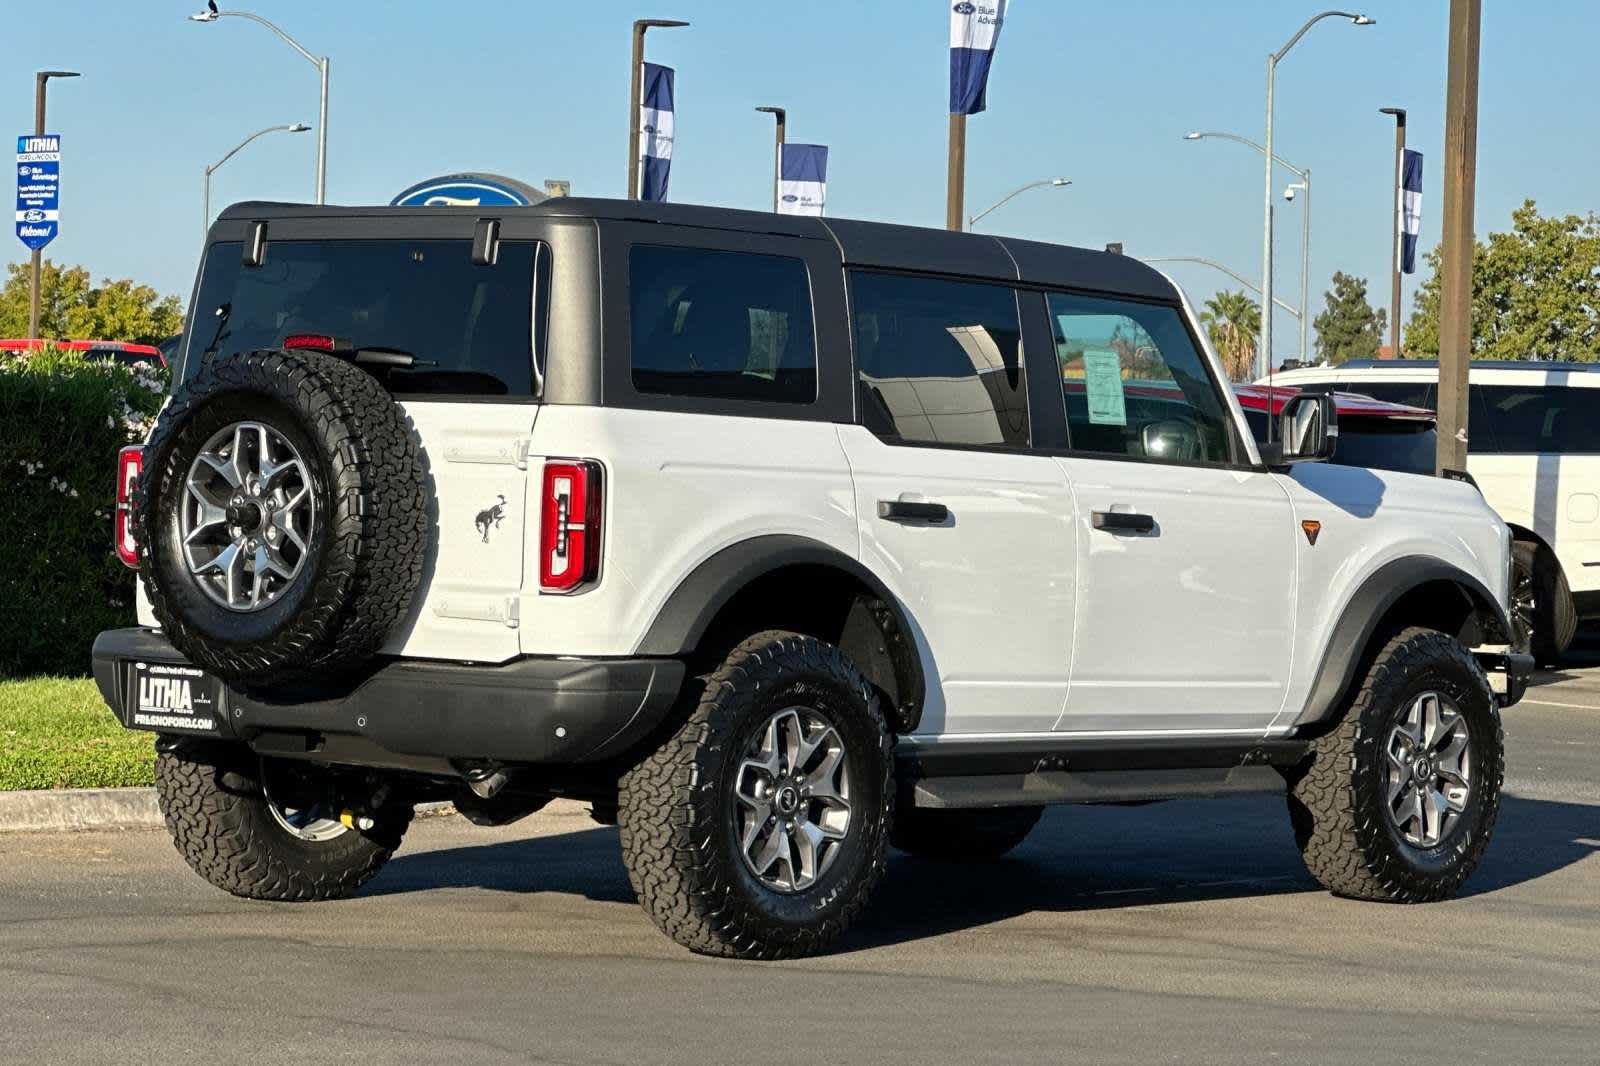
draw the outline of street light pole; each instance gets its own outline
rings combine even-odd
[[[30,256],[30,290],[28,339],[38,338],[41,307],[42,249],[32,249]],[[43,136],[46,132],[46,107],[47,83],[50,78],[68,78],[81,76],[78,72],[62,71],[41,71],[36,73],[35,116],[35,136]]]
[[[780,203],[779,199],[781,183],[782,153],[786,134],[786,108],[772,106],[760,106],[755,109],[759,112],[772,114],[775,119],[775,145],[773,191],[773,209],[775,213],[779,210]]]
[[[1257,376],[1265,376],[1271,364],[1272,297],[1274,201],[1273,158],[1275,74],[1278,63],[1317,22],[1330,17],[1346,18],[1358,26],[1374,25],[1376,21],[1364,15],[1330,9],[1313,16],[1278,50],[1267,57],[1266,125],[1264,151],[1263,241],[1263,259],[1261,336],[1257,352]]]
[[[1183,256],[1146,257],[1139,260],[1147,264],[1175,262],[1190,263],[1208,266],[1227,275],[1252,292],[1261,295],[1261,288],[1237,272],[1219,262],[1205,257]],[[1274,305],[1297,319],[1303,319],[1303,313],[1277,297],[1273,297]]]
[[[1395,122],[1396,140],[1394,164],[1394,180],[1392,188],[1392,279],[1390,335],[1392,356],[1400,358],[1400,322],[1402,295],[1402,285],[1400,253],[1403,219],[1401,185],[1403,160],[1406,143],[1407,112],[1404,108],[1386,107],[1380,109],[1380,113],[1393,116]]]
[[[1302,309],[1308,309],[1309,245],[1310,235],[1311,173],[1309,169],[1298,167],[1279,156],[1274,155],[1273,159],[1276,164],[1290,171],[1301,179],[1299,186],[1305,193],[1303,207],[1300,286],[1300,305]],[[1232,133],[1209,131],[1194,131],[1185,135],[1184,140],[1195,141],[1211,138],[1229,140],[1249,147],[1259,153],[1265,154],[1266,150],[1264,146],[1250,139]],[[1300,344],[1300,359],[1306,359],[1308,350],[1308,314],[1299,316]]]
[[[644,41],[646,32],[651,28],[672,28],[689,26],[687,21],[656,19],[641,19],[634,21],[632,31],[631,78],[627,183],[625,199],[636,199],[638,194],[640,159],[640,112],[642,89],[642,67],[644,60]]]
[[[218,9],[214,0],[209,0],[207,10],[188,16],[189,20],[202,23],[211,23],[225,17],[244,18],[264,26],[297,52],[318,70],[320,83],[319,117],[315,188],[315,202],[320,205],[326,203],[326,157],[330,61],[327,56],[315,56],[291,36],[270,20],[250,12]]]
[[[203,208],[203,240],[209,233],[210,212],[209,205],[210,197],[211,175],[241,150],[256,139],[266,134],[277,131],[294,132],[303,132],[312,128],[302,123],[290,123],[271,126],[258,130],[247,137],[216,162],[204,168]]]
[[[967,229],[973,229],[977,222],[1023,192],[1040,187],[1064,187],[1073,184],[1070,180],[1063,177],[1039,180],[1025,184],[1010,192],[988,208],[967,220]]]

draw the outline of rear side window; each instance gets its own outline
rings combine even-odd
[[[814,402],[817,396],[817,363],[809,280],[804,262],[798,258],[720,250],[635,244],[629,255],[632,384],[639,392],[692,397],[802,404]]]
[[[976,446],[1027,447],[1029,428],[1016,296],[1009,286],[854,272],[850,284],[856,358],[864,423],[879,436],[906,441]]]
[[[1219,391],[1176,308],[1053,292],[1047,297],[1073,451],[1177,462],[1228,463],[1232,456],[1231,418]]]
[[[221,242],[209,248],[186,349],[184,374],[191,375],[208,352],[221,356],[279,346],[291,335],[325,335],[352,349],[373,348],[411,354],[417,361],[411,369],[381,368],[385,386],[395,393],[526,397],[532,395],[532,308],[536,242],[501,241],[494,265],[474,265],[469,240],[362,240],[270,241],[261,267],[243,267],[239,242]]]
[[[1473,450],[1482,452],[1600,454],[1600,389],[1565,387],[1494,385],[1473,385],[1472,390],[1483,402],[1474,407],[1469,417],[1469,429],[1472,435]],[[1482,416],[1486,423],[1482,429],[1472,424],[1470,419]]]

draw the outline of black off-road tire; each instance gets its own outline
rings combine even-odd
[[[899,850],[921,858],[961,862],[978,862],[998,859],[1021,844],[1040,820],[1044,808],[1035,806],[985,809],[935,809],[903,807],[898,811],[890,843]]]
[[[295,902],[321,901],[347,897],[376,875],[398,848],[414,814],[410,804],[385,805],[371,830],[350,829],[330,840],[316,842],[300,839],[281,826],[270,812],[261,783],[261,763],[242,745],[186,745],[158,753],[155,770],[159,805],[177,850],[197,873],[213,885],[235,895],[253,899]]]
[[[1453,896],[1482,860],[1497,817],[1504,771],[1503,732],[1498,706],[1480,665],[1459,641],[1436,631],[1410,627],[1397,635],[1383,647],[1336,729],[1316,741],[1310,760],[1291,779],[1289,806],[1294,833],[1308,870],[1332,893],[1357,899],[1404,903],[1435,901]],[[1473,762],[1473,782],[1461,823],[1434,848],[1425,850],[1405,842],[1383,809],[1386,781],[1384,746],[1388,732],[1416,696],[1432,688],[1451,697],[1467,724]]]
[[[623,855],[631,883],[648,915],[671,939],[699,954],[757,959],[795,957],[821,951],[858,915],[885,869],[885,849],[893,818],[891,738],[875,691],[852,662],[831,645],[794,633],[768,630],[742,642],[707,680],[700,700],[682,726],[659,749],[627,772],[621,781],[619,819]],[[771,714],[790,706],[803,706],[825,717],[838,733],[846,752],[853,820],[842,851],[811,887],[791,894],[775,892],[750,872],[736,841],[732,781],[747,745]]]
[[[168,638],[191,662],[227,679],[257,683],[345,671],[373,655],[407,612],[420,583],[428,536],[428,518],[418,446],[393,399],[369,374],[342,359],[317,352],[267,350],[209,360],[177,391],[159,418],[144,453],[144,467],[135,501],[140,573],[154,612]],[[250,613],[233,612],[207,598],[189,574],[179,543],[178,516],[189,466],[211,435],[241,419],[267,423],[295,445],[309,469],[315,520],[305,562],[293,583],[270,605]]]
[[[1525,631],[1520,636],[1540,666],[1554,666],[1565,653],[1575,637],[1578,623],[1576,609],[1569,586],[1558,560],[1548,548],[1530,541],[1515,541],[1512,546],[1513,568],[1513,602],[1515,619]],[[1526,580],[1534,598],[1530,610],[1517,602],[1518,585]]]

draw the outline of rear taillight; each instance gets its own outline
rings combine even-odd
[[[599,576],[601,545],[602,502],[601,467],[595,461],[560,459],[546,462],[543,473],[541,505],[540,562],[540,590],[547,593],[570,593],[594,582]]]
[[[351,348],[351,343],[346,339],[324,334],[303,333],[287,335],[281,345],[286,350],[310,350],[331,353],[347,351]]]
[[[132,491],[142,471],[142,446],[130,446],[122,448],[118,455],[116,501],[114,515],[114,536],[117,555],[127,567],[138,568],[137,544],[133,532],[132,513]]]

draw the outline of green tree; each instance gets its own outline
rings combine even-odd
[[[1387,326],[1387,312],[1382,309],[1373,309],[1367,298],[1367,283],[1365,279],[1337,272],[1332,277],[1333,287],[1325,293],[1326,310],[1314,319],[1313,326],[1316,332],[1316,347],[1320,357],[1333,364],[1340,364],[1352,359],[1370,359],[1376,356]]]
[[[1471,357],[1485,359],[1544,359],[1587,362],[1600,360],[1600,220],[1593,214],[1542,217],[1531,199],[1512,212],[1511,233],[1491,233],[1487,242],[1475,241],[1473,260]],[[1405,336],[1406,355],[1436,358],[1439,350],[1439,248],[1426,255],[1434,271],[1417,291]]]
[[[89,272],[84,267],[60,265],[45,259],[41,271],[40,335],[47,339],[96,339],[154,343],[181,330],[182,306],[177,296],[161,296],[153,287],[125,279],[103,279],[98,287],[92,285]],[[0,337],[23,337],[27,334],[29,307],[29,269],[25,263],[8,264],[6,281],[0,288]]]
[[[1260,325],[1260,305],[1241,290],[1222,290],[1206,302],[1200,316],[1213,347],[1217,352],[1230,379],[1234,381],[1248,381],[1253,377],[1255,356]]]

